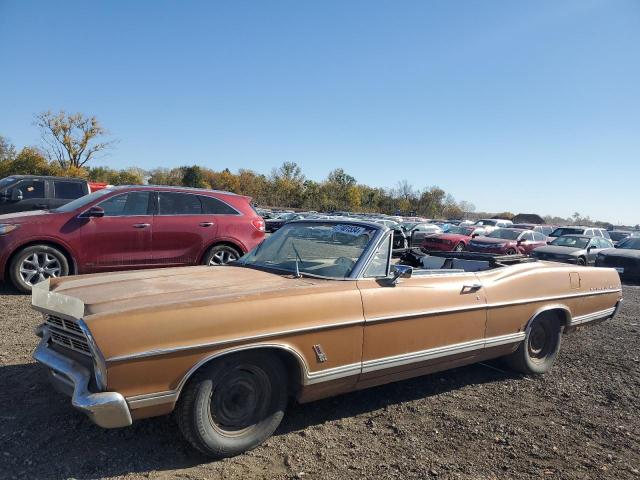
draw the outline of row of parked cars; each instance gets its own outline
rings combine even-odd
[[[26,293],[35,284],[51,277],[118,270],[204,264],[222,265],[236,260],[262,242],[266,232],[274,232],[289,222],[301,219],[359,219],[384,225],[393,231],[393,248],[397,253],[409,248],[421,247],[424,251],[467,251],[506,255],[527,254],[539,259],[574,263],[579,265],[596,264],[615,266],[623,275],[634,275],[640,262],[635,256],[637,241],[623,241],[617,236],[620,248],[614,251],[611,235],[606,230],[592,227],[554,227],[549,225],[517,224],[501,219],[482,219],[475,222],[341,212],[326,214],[315,212],[274,212],[254,209],[249,197],[219,191],[161,186],[111,186],[89,183],[83,180],[52,177],[12,176],[0,180],[0,212],[10,212],[0,216],[0,276]]]

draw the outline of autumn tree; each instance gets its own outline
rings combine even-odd
[[[38,114],[35,123],[41,130],[42,139],[45,146],[45,152],[50,161],[55,162],[63,169],[71,168],[82,168],[99,153],[112,146],[112,142],[100,141],[107,133],[95,116],[88,117],[81,113],[67,114],[62,110],[56,113],[49,111]]]

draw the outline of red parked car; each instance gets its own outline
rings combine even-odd
[[[33,285],[50,277],[130,269],[192,265],[220,265],[233,261],[259,244],[264,238],[264,221],[251,206],[249,197],[219,191],[172,187],[142,186],[104,188],[52,210],[43,210],[0,215],[0,272],[5,280],[9,280],[21,291],[28,292]]]
[[[473,237],[474,232],[479,228],[475,226],[455,226],[450,228],[447,232],[426,236],[420,248],[426,251],[463,251],[467,249],[468,244]]]
[[[484,236],[477,237],[470,241],[468,250],[474,252],[490,253],[511,255],[512,254],[529,254],[534,249],[546,245],[547,237],[541,233],[529,230],[510,228],[500,228]]]

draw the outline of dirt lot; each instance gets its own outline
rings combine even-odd
[[[39,316],[29,309],[29,297],[16,295],[5,288],[0,295],[0,478],[94,478],[98,477],[153,478],[416,478],[582,478],[640,479],[640,287],[626,286],[624,308],[614,321],[584,329],[565,338],[557,367],[550,374],[539,378],[527,378],[497,369],[501,364],[476,365],[301,406],[293,406],[276,435],[260,448],[237,458],[214,462],[193,453],[181,439],[171,417],[144,421],[126,429],[107,431],[92,425],[83,415],[71,409],[68,400],[48,388],[42,369],[34,364],[29,356],[37,341],[31,330],[39,323]]]

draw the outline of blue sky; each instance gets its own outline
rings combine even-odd
[[[479,210],[505,210],[569,215],[576,211],[609,221],[640,222],[636,193],[640,175],[640,0],[436,1],[280,1],[124,2],[0,0],[0,133],[18,146],[40,143],[33,117],[39,111],[63,109],[97,115],[119,143],[109,156],[95,162],[116,167],[171,167],[194,163],[217,169],[249,168],[265,173],[285,161],[296,161],[310,179],[322,180],[331,169],[342,167],[364,184],[391,187],[406,177],[417,189],[437,184],[460,200],[472,201]]]

